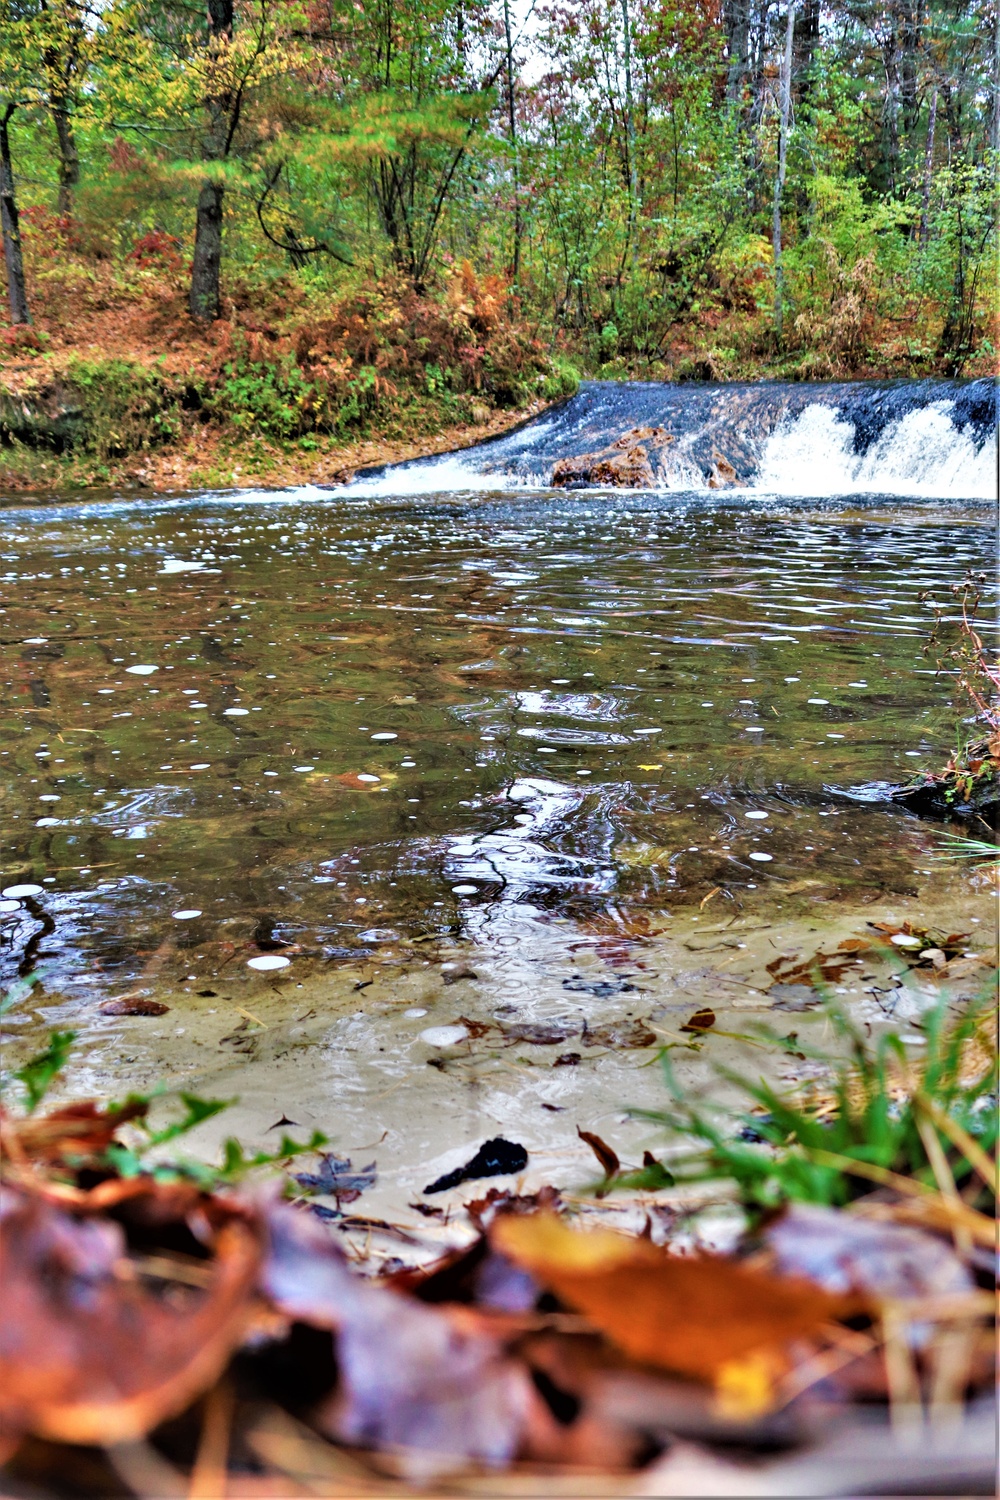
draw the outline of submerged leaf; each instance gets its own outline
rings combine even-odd
[[[330,1152],[321,1156],[319,1170],[315,1173],[293,1174],[295,1181],[302,1187],[314,1192],[331,1195],[339,1195],[349,1192],[357,1194],[374,1185],[377,1175],[375,1162],[355,1171],[349,1158],[340,1158]]]

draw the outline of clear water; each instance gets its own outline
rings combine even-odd
[[[158,972],[212,982],[264,953],[289,953],[297,978],[394,941],[439,937],[517,943],[520,920],[593,932],[699,909],[796,913],[832,902],[861,905],[919,888],[929,840],[925,826],[881,805],[854,805],[836,791],[870,780],[899,781],[942,758],[956,735],[950,682],[925,652],[935,598],[994,556],[990,509],[981,504],[832,498],[822,504],[688,494],[466,493],[401,497],[311,493],[10,506],[0,514],[2,548],[0,814],[3,886],[40,885],[41,894],[0,904],[1,959],[10,1013],[71,1020],[99,1000]]]

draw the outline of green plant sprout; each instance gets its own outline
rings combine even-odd
[[[330,1143],[324,1134],[316,1129],[304,1143],[283,1134],[275,1150],[246,1154],[241,1143],[233,1136],[224,1140],[220,1166],[186,1157],[157,1161],[150,1155],[229,1108],[236,1100],[206,1099],[184,1090],[173,1092],[161,1086],[145,1094],[130,1094],[124,1101],[108,1103],[103,1113],[108,1120],[118,1117],[132,1128],[134,1139],[128,1143],[113,1139],[101,1152],[81,1152],[79,1159],[65,1156],[66,1165],[105,1168],[124,1178],[148,1175],[161,1182],[187,1180],[208,1191],[240,1181],[255,1169],[282,1165],[296,1156],[312,1154]],[[76,1039],[75,1031],[53,1031],[46,1046],[11,1076],[22,1085],[24,1114],[33,1116],[69,1059]],[[179,1117],[156,1129],[151,1126],[147,1117],[154,1102],[176,1100],[183,1109]]]
[[[941,1161],[945,1161],[956,1188],[967,1188],[966,1200],[971,1208],[989,1191],[970,1182],[976,1161],[995,1147],[998,1135],[996,1049],[970,1082],[964,1063],[989,1003],[971,1006],[959,1020],[948,1025],[948,1002],[943,998],[921,1022],[924,1045],[917,1063],[895,1030],[873,1041],[839,1008],[827,1002],[829,1018],[847,1053],[839,1056],[810,1048],[761,1026],[759,1034],[777,1048],[813,1058],[829,1068],[831,1081],[828,1100],[787,1098],[766,1081],[721,1068],[717,1073],[749,1101],[752,1108],[740,1110],[702,1102],[679,1087],[666,1049],[661,1059],[672,1103],[664,1110],[630,1110],[632,1116],[658,1125],[671,1135],[699,1143],[695,1150],[669,1159],[669,1169],[678,1184],[726,1180],[735,1185],[741,1204],[753,1216],[790,1200],[840,1206],[872,1190],[875,1185],[904,1177],[933,1190],[940,1187]],[[617,1186],[648,1190],[659,1186],[648,1169],[619,1178]]]

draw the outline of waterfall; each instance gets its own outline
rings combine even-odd
[[[877,382],[708,386],[641,382],[584,382],[577,394],[505,435],[458,452],[361,472],[345,491],[382,496],[548,487],[558,461],[603,450],[634,429],[661,428],[668,438],[655,452],[654,487],[660,491],[685,493],[730,488],[764,496],[898,495],[948,499],[989,499],[996,494],[997,390],[991,379],[971,381]]]

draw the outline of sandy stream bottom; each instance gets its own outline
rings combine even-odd
[[[125,1018],[86,1033],[54,1098],[115,1097],[162,1084],[236,1102],[185,1139],[186,1154],[216,1160],[223,1139],[234,1134],[248,1151],[274,1147],[282,1130],[301,1140],[316,1128],[357,1168],[377,1162],[377,1179],[336,1223],[367,1263],[425,1261],[473,1234],[461,1205],[495,1188],[528,1192],[549,1183],[569,1195],[585,1195],[599,1175],[591,1150],[577,1137],[577,1127],[600,1134],[627,1165],[638,1166],[645,1148],[667,1160],[685,1145],[628,1113],[629,1107],[656,1110],[668,1101],[657,1052],[666,1042],[679,1083],[724,1102],[736,1093],[716,1076],[718,1067],[769,1078],[789,1089],[825,1074],[821,1064],[738,1036],[763,1023],[809,1047],[834,1045],[830,1020],[809,985],[776,985],[766,966],[782,955],[806,959],[860,936],[879,937],[867,923],[904,921],[970,937],[943,972],[883,944],[862,954],[825,992],[874,1034],[893,1026],[919,1058],[921,1016],[944,993],[955,1012],[994,983],[996,891],[980,876],[944,871],[923,882],[918,894],[865,905],[824,902],[813,912],[770,920],[765,905],[733,914],[722,898],[631,936],[627,916],[595,937],[571,921],[517,905],[501,907],[479,942],[385,940],[371,959],[321,963],[302,953],[276,975],[251,972],[237,956],[212,979],[148,974],[136,991],[170,1006],[166,1016]],[[432,1197],[422,1195],[428,1183],[467,1160],[479,1143],[498,1134],[525,1145],[530,1161],[522,1174],[477,1181]],[[684,1203],[692,1189],[612,1197],[605,1208],[630,1220],[652,1203]],[[716,1013],[715,1027],[705,1036],[681,1032],[686,1020],[706,1005]],[[460,1026],[467,1034],[449,1046],[425,1032]],[[707,1239],[724,1243],[731,1216],[724,1213]]]

